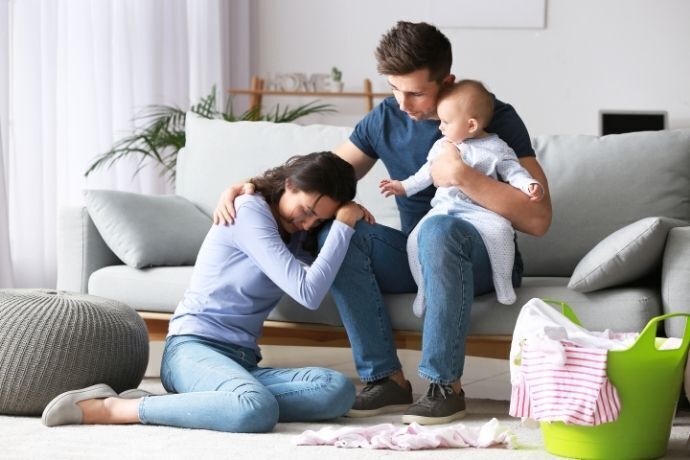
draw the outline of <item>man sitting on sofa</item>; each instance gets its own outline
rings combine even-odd
[[[404,376],[396,351],[391,323],[381,292],[396,293],[416,292],[416,287],[408,266],[406,250],[407,235],[429,210],[434,188],[430,187],[417,195],[396,197],[401,219],[401,231],[377,224],[358,223],[350,246],[331,291],[351,343],[358,374],[365,385],[348,416],[368,416],[405,408],[402,422],[426,424],[446,423],[464,417],[465,403],[461,383],[471,308],[474,297],[494,290],[489,258],[480,235],[470,223],[451,216],[435,216],[424,223],[419,234],[420,261],[423,273],[433,273],[426,280],[426,309],[423,320],[422,356],[418,373],[431,383],[426,393],[413,405],[411,386]],[[452,84],[456,77],[450,73],[452,56],[450,41],[434,26],[424,23],[400,22],[383,36],[376,51],[379,74],[386,75],[393,93],[357,124],[349,140],[334,151],[353,165],[359,179],[367,174],[378,159],[383,161],[392,179],[404,179],[419,169],[432,145],[441,137],[436,109],[437,96],[442,87]],[[432,164],[431,170],[435,186],[456,186],[474,201],[510,220],[515,228],[531,235],[543,235],[551,223],[551,207],[546,178],[536,159],[529,135],[521,119],[510,105],[495,99],[493,118],[486,131],[498,134],[516,153],[521,165],[545,188],[545,198],[539,202],[530,201],[521,191],[488,177],[465,164],[453,144],[447,144],[443,152]],[[241,184],[225,190],[214,214],[214,223],[231,222],[234,215],[233,199],[244,190]],[[517,252],[512,282],[519,286],[522,270],[521,260]]]

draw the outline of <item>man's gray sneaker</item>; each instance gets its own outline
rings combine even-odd
[[[451,385],[435,384],[432,383],[429,387],[426,394],[406,410],[402,418],[402,422],[407,424],[415,422],[421,425],[427,425],[448,423],[465,417],[465,396],[462,390],[459,394],[454,392]]]
[[[411,385],[409,381],[406,381],[406,386],[402,387],[390,378],[389,377],[368,383],[356,397],[352,409],[345,415],[348,417],[366,417],[386,413],[393,412],[407,408],[413,402]]]

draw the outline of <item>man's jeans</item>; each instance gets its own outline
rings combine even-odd
[[[470,322],[470,313],[474,296],[492,292],[493,286],[489,257],[480,235],[471,224],[456,217],[441,215],[431,217],[424,222],[419,234],[419,254],[425,285],[426,310],[423,319],[422,357],[419,367],[419,375],[434,383],[450,384],[462,377],[465,355],[465,342]],[[409,269],[406,250],[406,236],[400,231],[380,225],[372,225],[359,221],[344,261],[334,282],[331,292],[350,340],[358,373],[362,381],[374,381],[390,375],[401,368],[396,351],[390,318],[381,293],[416,293],[416,286]],[[520,282],[521,263],[517,255],[513,278],[514,285]],[[320,243],[326,240],[327,228],[319,234]]]
[[[144,397],[139,407],[139,418],[142,423],[191,428],[198,428],[229,432],[270,432],[277,422],[312,421],[331,419],[344,415],[354,403],[355,389],[351,381],[341,373],[323,368],[308,368],[286,369],[258,367],[256,354],[253,350],[191,335],[169,337],[166,341],[161,370],[161,379],[166,390],[174,394]]]

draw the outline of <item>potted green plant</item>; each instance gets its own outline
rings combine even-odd
[[[342,71],[335,66],[332,67],[330,76],[333,83],[332,87],[333,91],[342,92],[343,90],[344,84],[342,81]]]
[[[134,173],[135,177],[145,164],[145,160],[152,160],[171,183],[175,182],[175,170],[178,152],[185,144],[185,111],[175,106],[161,105],[150,105],[141,110],[134,118],[136,128],[133,133],[117,141],[110,150],[97,156],[85,173],[85,177],[103,167],[107,168],[123,158],[138,158],[138,167]],[[315,100],[292,109],[278,105],[266,113],[262,113],[260,107],[254,107],[237,116],[233,111],[232,101],[228,100],[224,111],[217,110],[216,89],[214,85],[210,94],[191,107],[190,111],[202,117],[210,119],[222,119],[229,122],[240,121],[268,121],[276,123],[291,122],[308,115],[326,112],[336,112],[332,104],[321,104]]]

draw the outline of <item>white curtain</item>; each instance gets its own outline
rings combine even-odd
[[[7,190],[6,172],[8,145],[7,129],[8,111],[9,107],[8,100],[8,84],[9,18],[9,0],[0,0],[0,288],[6,288],[13,287],[13,273],[10,253]]]
[[[5,166],[8,172],[9,230],[14,283],[18,287],[53,287],[56,279],[56,218],[59,207],[82,204],[82,190],[86,188],[108,188],[144,193],[170,193],[172,188],[154,167],[146,167],[132,180],[137,161],[121,161],[109,169],[98,171],[86,178],[82,175],[96,155],[107,151],[116,140],[131,132],[133,115],[148,104],[176,105],[186,109],[215,84],[220,93],[230,85],[230,44],[226,41],[228,24],[237,22],[237,15],[247,15],[242,22],[248,35],[249,9],[245,0],[228,2],[220,0],[9,0],[9,161]]]
[[[9,242],[9,233],[7,199],[5,180],[4,140],[2,126],[4,124],[0,122],[0,289],[13,287],[13,274],[11,256]]]

